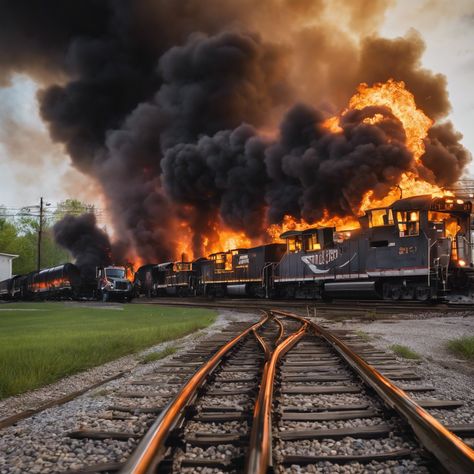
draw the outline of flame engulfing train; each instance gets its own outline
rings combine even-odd
[[[456,294],[468,294],[474,291],[473,251],[470,224],[472,203],[454,198],[433,198],[427,195],[397,200],[389,207],[369,210],[360,219],[360,229],[340,232],[332,228],[313,228],[300,231],[288,231],[280,236],[286,243],[273,243],[247,249],[236,249],[211,255],[192,262],[173,262],[142,266],[135,275],[135,284],[138,293],[150,296],[175,295],[246,296],[295,298],[375,297],[395,300],[402,299],[426,300]]]

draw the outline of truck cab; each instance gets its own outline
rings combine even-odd
[[[97,287],[99,299],[105,302],[110,300],[129,301],[133,298],[133,286],[130,280],[128,280],[127,275],[126,268],[122,266],[106,266],[106,267],[97,267]]]

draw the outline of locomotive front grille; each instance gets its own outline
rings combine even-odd
[[[120,290],[127,290],[128,287],[127,282],[116,282],[115,285],[115,289]]]

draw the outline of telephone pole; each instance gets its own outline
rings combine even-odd
[[[43,228],[43,197],[40,198],[39,215],[39,224],[38,239],[37,260],[37,271],[39,272],[41,269],[41,244]]]

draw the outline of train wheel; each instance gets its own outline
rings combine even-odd
[[[391,288],[390,295],[391,299],[395,301],[400,299],[402,295],[402,290],[400,286],[392,286]]]
[[[417,301],[427,301],[430,297],[431,293],[430,288],[420,286],[416,288],[415,296]]]

